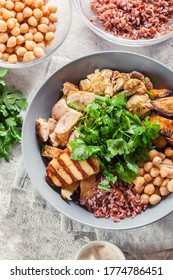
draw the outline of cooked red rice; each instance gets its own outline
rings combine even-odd
[[[127,39],[150,39],[165,35],[171,31],[173,31],[173,0],[164,1],[164,0],[105,0],[96,0],[91,2],[91,9],[97,14],[96,18],[100,21],[106,31],[111,32],[115,36],[121,36]]]
[[[140,195],[138,194],[134,194],[132,190],[133,185],[129,185],[123,182],[119,182],[114,185],[109,192],[102,190],[98,189],[97,185],[93,186],[92,193],[89,197],[85,197],[84,199],[80,199],[80,204],[86,207],[89,212],[93,212],[95,217],[100,218],[110,218],[113,222],[118,222],[123,219],[130,217],[134,217],[138,214],[145,210],[148,206],[141,204]]]

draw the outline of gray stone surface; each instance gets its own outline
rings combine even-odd
[[[16,145],[12,152],[12,158],[11,162],[7,164],[2,160],[0,160],[0,250],[0,259],[73,259],[80,247],[91,240],[96,240],[96,235],[92,232],[83,232],[65,231],[61,231],[61,216],[46,202],[42,198],[30,184],[27,177],[24,184],[14,184],[15,174],[19,167],[21,160],[21,155],[20,146]],[[133,48],[117,46],[103,40],[89,30],[79,17],[75,11],[73,11],[73,19],[71,29],[66,41],[54,55],[58,59],[50,58],[34,67],[20,70],[11,70],[8,76],[8,82],[14,84],[23,91],[25,96],[31,98],[34,93],[36,88],[45,80],[51,63],[57,63],[56,68],[71,60],[93,52],[111,50],[120,50],[131,51],[147,55],[156,59],[170,67],[173,68],[173,41],[172,39],[164,43],[152,47],[142,48]],[[173,259],[173,249],[157,252],[151,252],[146,254],[130,253],[125,252],[127,259]]]

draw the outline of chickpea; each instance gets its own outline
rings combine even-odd
[[[51,23],[48,25],[48,31],[53,32],[55,33],[56,31],[56,25],[55,25]]]
[[[47,17],[48,15],[49,17],[50,12],[48,8],[49,7],[43,6],[41,9],[43,13],[43,15]]]
[[[159,203],[161,199],[161,197],[160,196],[156,194],[152,194],[149,199],[149,203],[152,205],[155,205]]]
[[[16,42],[18,45],[22,45],[25,41],[25,40],[24,36],[20,35],[16,37]]]
[[[164,181],[161,186],[162,187],[167,187],[167,185],[170,180],[168,179],[164,180]]]
[[[34,3],[35,7],[37,8],[41,8],[44,4],[43,0],[35,0]]]
[[[33,27],[30,27],[29,29],[29,33],[35,34],[37,32],[37,28]]]
[[[13,18],[9,19],[7,21],[7,28],[12,29],[15,27],[16,23],[17,20]]]
[[[170,169],[166,166],[161,166],[160,170],[160,174],[162,178],[163,178],[167,177],[170,173]]]
[[[6,43],[7,42],[9,37],[7,33],[0,33],[0,43]]]
[[[159,156],[157,155],[159,154],[157,150],[153,149],[149,152],[150,160],[153,160],[155,156]]]
[[[8,62],[12,64],[16,64],[18,62],[17,57],[14,53],[13,55],[10,55],[8,59]]]
[[[38,47],[43,48],[41,49],[45,49],[45,45],[42,41],[42,43],[38,43],[37,46]]]
[[[37,32],[34,34],[34,41],[37,43],[39,43],[43,41],[44,40],[44,36],[41,34],[43,33]]]
[[[38,8],[33,10],[33,14],[36,19],[41,19],[43,16],[43,12],[39,9]]]
[[[158,177],[160,174],[160,170],[158,168],[154,167],[153,167],[150,172],[150,175],[153,177]]]
[[[38,30],[43,33],[47,33],[48,31],[48,26],[45,24],[39,24],[38,26]]]
[[[142,194],[140,198],[141,199],[141,203],[145,205],[147,205],[149,202],[149,195],[145,194]]]
[[[6,52],[10,55],[14,53],[14,47],[6,47]]]
[[[138,172],[138,176],[144,176],[145,172],[143,168],[139,168]]]
[[[163,184],[164,180],[161,176],[159,176],[153,179],[153,183],[155,186],[159,186],[159,187]]]
[[[135,185],[133,189],[134,191],[135,192],[139,194],[141,194],[143,192],[144,186],[140,186],[136,185],[136,187]]]
[[[29,51],[25,53],[23,59],[25,60],[23,61],[29,62],[33,61],[35,58],[35,57],[32,51]]]
[[[16,15],[16,18],[19,23],[22,23],[24,21],[24,17],[22,12],[18,12]]]
[[[143,177],[139,176],[133,181],[133,182],[135,186],[141,186],[139,187],[143,186],[145,181]]]
[[[154,185],[152,184],[147,184],[144,189],[144,193],[150,195],[152,195],[154,193],[155,189]]]
[[[44,24],[48,25],[49,23],[49,19],[45,17],[42,17],[40,20],[39,24]]]
[[[16,26],[11,30],[11,34],[16,37],[19,35],[20,35],[20,28]]]
[[[150,172],[153,167],[153,163],[151,162],[147,162],[144,164],[144,168],[145,172]]]
[[[160,167],[161,163],[162,163],[162,159],[158,156],[157,156],[155,157],[154,157],[153,161],[153,165],[158,166],[156,167]]]
[[[3,53],[5,52],[6,48],[5,44],[0,43],[0,52]]]
[[[160,191],[161,196],[166,196],[170,194],[170,191],[166,188],[168,187],[162,187],[161,186]]]
[[[171,160],[166,158],[167,159],[163,160],[163,164],[166,165],[173,165],[173,162]]]
[[[171,147],[169,147],[164,150],[166,151],[164,151],[166,156],[168,157],[172,157],[173,155],[173,148]]]
[[[36,43],[33,41],[26,41],[25,46],[27,50],[32,51],[33,51],[36,46]]]
[[[1,7],[5,7],[6,1],[7,0],[0,0],[0,3]]]
[[[11,12],[14,8],[14,3],[11,1],[6,1],[5,6],[7,10],[11,10]]]
[[[24,57],[22,56],[26,55],[24,54],[27,53],[27,49],[23,47],[19,47],[16,52],[18,56]]]
[[[158,156],[163,160],[164,160],[166,156],[165,155],[164,153],[159,152]]]
[[[52,13],[56,13],[57,11],[57,5],[55,4],[53,4],[49,6],[48,10]]]
[[[34,0],[25,0],[25,4],[29,6],[32,6]]]
[[[172,179],[173,179],[173,169],[171,168],[169,169],[169,173],[167,177],[167,178]]]
[[[16,12],[15,11],[11,11],[11,18],[15,18],[16,16]]]
[[[31,26],[36,27],[38,24],[37,19],[33,16],[31,16],[28,20],[28,24]]]
[[[52,32],[47,32],[45,36],[46,41],[52,41],[55,37],[54,33]]]
[[[13,16],[14,16],[12,11],[8,11],[7,9],[3,9],[3,17],[6,21],[7,20],[11,18],[13,18]]]
[[[54,23],[58,22],[58,20],[57,16],[53,13],[52,12],[49,16],[49,18],[50,22]]]
[[[24,18],[28,18],[32,16],[33,12],[31,8],[27,7],[25,7],[23,11],[23,14]]]
[[[30,40],[28,41],[33,41],[34,36],[33,35],[30,31],[28,34],[27,32],[24,36],[25,41]]]
[[[20,30],[21,34],[25,34],[28,33],[29,29],[29,27],[27,23],[23,23],[22,25],[21,23]]]
[[[0,32],[6,32],[7,30],[7,25],[5,21],[4,20],[0,20]]]
[[[5,62],[7,62],[9,57],[9,54],[7,53],[3,53],[1,59]]]
[[[153,179],[153,177],[149,174],[145,174],[144,177],[145,183],[148,183],[152,181]]]
[[[39,47],[35,47],[34,52],[35,57],[40,58],[44,56],[45,56],[44,50],[43,49]]]
[[[12,47],[16,46],[16,37],[15,36],[11,36],[8,40],[7,43],[7,47],[13,48]]]
[[[16,12],[19,12],[23,11],[24,7],[24,4],[21,2],[15,2],[14,8]]]
[[[169,181],[167,185],[167,190],[168,188],[169,192],[173,192],[173,179]]]

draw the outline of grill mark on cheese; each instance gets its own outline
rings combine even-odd
[[[83,177],[84,178],[88,177],[88,175],[83,169],[80,164],[81,163],[76,160],[74,160],[74,164],[77,169],[81,174]]]
[[[62,185],[67,185],[67,183],[57,172],[55,168],[51,165],[50,164],[49,168],[51,172],[54,176],[58,178],[58,179]]]
[[[63,169],[64,169],[67,174],[68,172],[68,174],[71,178],[73,182],[78,181],[78,178],[76,177],[75,176],[71,171],[69,168],[61,158],[59,156],[58,162],[59,160],[59,163]]]
[[[97,171],[97,167],[94,163],[94,161],[90,158],[89,158],[86,160],[88,164],[92,167],[93,171],[96,172]]]

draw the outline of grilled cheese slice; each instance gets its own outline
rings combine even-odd
[[[48,165],[47,170],[46,168],[47,176],[47,180],[49,184],[56,186],[62,187],[70,185],[73,183],[87,178],[94,174],[98,173],[99,171],[99,162],[97,158],[91,158],[87,160],[80,161],[72,160],[70,157],[70,152],[67,148],[66,150],[62,151],[56,156],[53,159]]]

